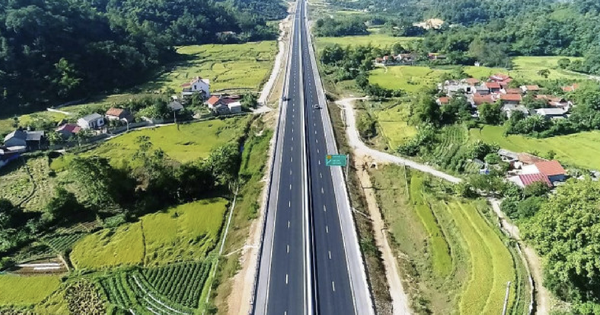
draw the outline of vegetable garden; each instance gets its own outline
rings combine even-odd
[[[213,259],[202,262],[192,262],[176,264],[164,267],[149,268],[127,272],[119,272],[99,280],[100,286],[111,304],[124,310],[133,309],[144,313],[149,311],[155,314],[193,314],[194,309],[198,308],[201,295],[213,264]]]

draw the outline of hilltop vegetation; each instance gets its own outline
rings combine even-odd
[[[18,0],[0,3],[0,86],[1,97],[0,113],[6,114],[33,110],[63,100],[70,100],[113,89],[126,87],[139,82],[164,63],[176,57],[174,45],[243,42],[252,40],[275,39],[277,29],[267,26],[264,13],[279,17],[286,12],[283,5],[275,1],[251,1],[214,2],[205,0],[177,1],[158,0],[136,1],[81,0],[77,1],[41,0],[29,1]],[[269,12],[257,11],[267,7]]]

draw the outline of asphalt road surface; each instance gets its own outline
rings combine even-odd
[[[300,0],[294,18],[284,95],[287,99],[282,102],[267,215],[254,306],[254,314],[303,315],[334,315],[371,314],[372,310],[369,293],[343,180],[339,172],[334,176],[331,168],[325,165],[326,154],[335,147],[330,123],[328,119],[318,76],[311,54],[304,2]],[[345,246],[352,246],[350,253]]]

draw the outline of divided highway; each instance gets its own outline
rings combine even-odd
[[[266,221],[253,308],[254,314],[303,315],[321,314],[366,315],[373,314],[373,309],[343,177],[341,170],[325,166],[325,156],[337,151],[315,60],[306,19],[306,1],[298,0],[292,28],[290,50],[280,114]]]

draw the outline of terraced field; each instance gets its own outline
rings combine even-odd
[[[469,281],[465,284],[459,305],[461,314],[497,314],[501,313],[508,281],[515,282],[515,272],[511,255],[505,245],[494,231],[483,219],[474,205],[453,201],[446,206],[467,242],[471,258],[471,269]],[[509,297],[509,306],[514,300],[514,292]]]
[[[56,182],[55,179],[48,176],[51,171],[46,157],[36,157],[34,158],[18,159],[0,170],[0,175],[2,179],[0,182],[0,198],[5,198],[16,204],[20,204],[25,211],[43,211],[46,204],[53,196]]]
[[[411,293],[412,299],[419,309],[436,314],[502,314],[507,282],[511,280],[507,314],[525,314],[529,301],[529,288],[519,256],[509,248],[495,224],[483,215],[490,210],[484,200],[462,200],[445,194],[443,189],[437,188],[440,183],[424,174],[406,170],[400,166],[389,165],[375,169],[370,169],[373,184],[379,204],[395,248],[400,252],[397,263],[404,278],[409,279],[407,288]]]
[[[73,265],[78,269],[103,269],[111,267],[140,265],[151,266],[160,266],[174,262],[203,260],[206,256],[216,245],[224,219],[224,215],[227,209],[227,200],[220,198],[215,198],[186,204],[172,208],[164,212],[143,216],[139,222],[123,225],[116,229],[104,229],[86,236],[76,243],[71,254]]]
[[[414,208],[428,234],[428,247],[432,257],[432,266],[434,271],[438,276],[443,278],[449,275],[452,270],[452,259],[450,255],[450,249],[445,237],[438,224],[438,222],[428,203],[424,199],[422,190],[423,184],[423,178],[419,176],[411,176],[410,193],[410,198]]]

